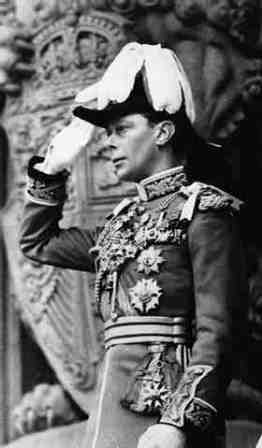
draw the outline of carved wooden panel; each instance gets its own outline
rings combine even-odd
[[[28,157],[36,153],[44,154],[47,144],[53,135],[70,120],[70,107],[75,93],[88,84],[99,78],[118,50],[128,40],[137,40],[141,42],[161,43],[175,50],[181,59],[192,83],[197,109],[197,129],[204,136],[217,140],[227,141],[240,131],[250,116],[260,129],[262,86],[261,19],[262,2],[258,0],[67,0],[31,0],[30,4],[24,0],[18,0],[17,18],[22,18],[30,31],[35,54],[33,62],[34,74],[28,79],[23,78],[21,94],[16,96],[8,96],[2,120],[9,138],[11,158],[9,172],[9,201],[4,213],[4,228],[11,270],[16,287],[16,300],[23,318],[30,323],[36,338],[63,383],[82,407],[86,406],[86,390],[92,387],[97,363],[101,356],[100,330],[94,311],[92,296],[86,275],[33,264],[23,259],[17,245],[17,234],[23,198]],[[110,207],[124,194],[132,194],[131,185],[120,185],[114,176],[108,152],[101,144],[101,130],[97,130],[94,140],[75,168],[69,184],[69,199],[66,205],[64,224],[92,225],[101,220]],[[0,92],[9,92],[15,75],[10,68],[5,73],[7,81],[0,82]],[[0,14],[14,14],[13,9],[8,9],[9,1],[2,1],[0,5]],[[22,13],[24,1],[30,11],[26,18]],[[258,152],[260,148],[257,142],[253,151]],[[15,77],[16,85],[22,80]],[[0,55],[3,44],[0,38]],[[5,6],[2,13],[1,4]]]

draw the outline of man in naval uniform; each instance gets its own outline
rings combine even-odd
[[[76,118],[52,140],[45,158],[35,157],[30,161],[28,173],[27,199],[22,223],[20,245],[24,254],[32,260],[65,268],[96,272],[95,294],[101,316],[105,323],[105,344],[106,350],[104,376],[98,412],[93,425],[93,438],[85,440],[85,446],[95,448],[178,448],[224,446],[224,405],[225,395],[242,341],[240,332],[246,309],[246,280],[238,218],[240,201],[219,188],[199,181],[189,162],[189,152],[198,154],[198,141],[192,127],[195,115],[191,89],[180,62],[173,52],[158,45],[143,45],[132,43],[125,46],[109,67],[100,81],[77,95],[73,112]],[[137,196],[122,201],[107,218],[103,229],[60,228],[59,224],[66,195],[65,188],[69,167],[77,154],[86,147],[92,136],[94,125],[104,127],[107,131],[106,145],[111,149],[114,168],[119,179],[137,183]],[[90,100],[96,106],[90,109]]]

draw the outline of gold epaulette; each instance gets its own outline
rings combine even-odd
[[[234,212],[239,211],[243,201],[214,186],[198,182],[195,182],[190,185],[182,187],[180,191],[187,198],[182,210],[180,218],[181,220],[185,219],[191,221],[193,215],[196,208],[200,211],[215,210],[228,210]]]

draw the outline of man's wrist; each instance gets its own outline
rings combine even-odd
[[[37,170],[49,175],[55,175],[61,173],[62,170],[63,172],[63,168],[58,168],[54,166],[55,165],[49,162],[48,158],[45,158],[42,162],[34,164],[34,168]]]
[[[49,175],[55,175],[61,172],[63,170],[58,170],[53,167],[48,161],[48,160],[45,159],[43,162],[35,164],[34,168],[37,170]]]
[[[59,171],[58,173],[50,172],[46,167],[45,171],[44,161],[43,157],[37,156],[33,156],[29,162],[28,171],[28,175],[27,194],[31,201],[41,204],[55,206],[61,204],[65,201],[66,197],[66,180],[69,174],[67,170]]]
[[[64,183],[70,173],[67,169],[57,169],[52,165],[47,160],[40,156],[34,156],[29,160],[28,169],[28,177],[32,179],[44,182],[53,183],[61,182]]]

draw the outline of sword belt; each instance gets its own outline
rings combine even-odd
[[[113,346],[121,344],[151,343],[171,343],[177,345],[191,345],[191,329],[190,320],[187,318],[179,316],[174,317],[156,316],[127,316],[123,317],[119,317],[116,321],[109,320],[104,324],[105,348],[108,349]]]

